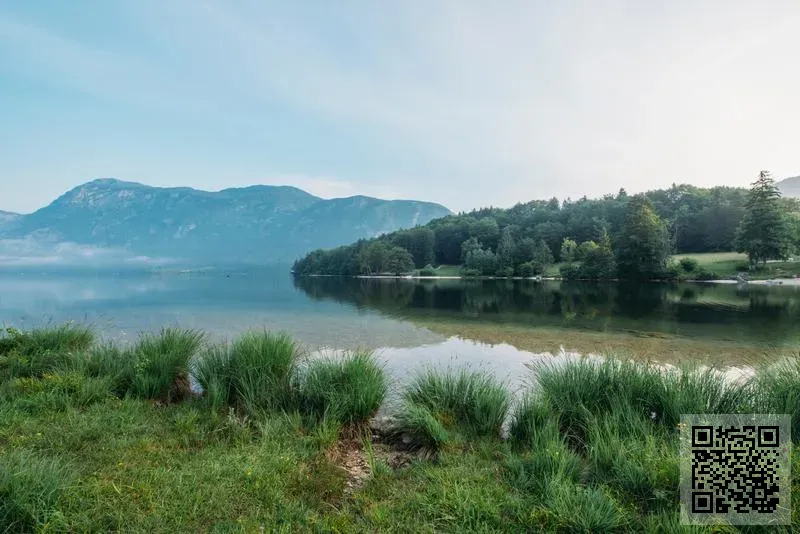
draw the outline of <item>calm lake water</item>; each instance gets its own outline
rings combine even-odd
[[[359,347],[375,348],[393,374],[400,376],[425,365],[464,365],[489,368],[514,382],[526,375],[525,363],[547,360],[563,352],[617,352],[659,360],[708,359],[735,366],[800,348],[800,288],[697,284],[591,284],[523,281],[401,280],[314,277],[292,279],[286,267],[277,268],[180,271],[41,269],[22,272],[7,269],[0,272],[0,325],[31,327],[71,320],[92,324],[104,338],[123,341],[135,339],[139,332],[174,326],[198,328],[221,340],[251,329],[281,330],[292,334],[311,351],[330,351]]]

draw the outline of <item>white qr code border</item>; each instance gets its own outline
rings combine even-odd
[[[680,495],[681,523],[688,525],[791,525],[791,416],[784,414],[682,414],[679,427],[680,437]],[[741,500],[722,499],[729,505],[727,512],[716,512],[717,501],[728,492],[744,489],[757,499],[777,498],[777,505],[772,513],[761,513],[751,510],[747,513],[736,511]],[[742,468],[753,474],[751,462],[718,462],[720,457],[746,456],[752,459],[754,454],[763,470],[776,477],[760,488],[753,491],[754,485],[738,484]],[[718,428],[739,430],[725,444]],[[749,441],[754,446],[736,447]],[[725,480],[722,491],[718,485]],[[710,433],[702,427],[712,427]],[[711,461],[702,462],[710,457]]]

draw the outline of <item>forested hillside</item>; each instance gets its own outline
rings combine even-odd
[[[673,185],[670,189],[650,191],[642,195],[630,196],[624,191],[598,199],[560,200],[537,200],[519,204],[509,209],[488,208],[437,219],[423,226],[393,233],[327,251],[316,250],[294,265],[295,274],[349,274],[400,273],[427,266],[463,264],[471,274],[529,275],[541,272],[545,265],[555,262],[581,262],[594,265],[599,271],[584,274],[589,278],[607,278],[618,269],[615,260],[623,260],[620,268],[634,274],[637,263],[654,263],[649,267],[657,271],[669,253],[715,252],[737,250],[737,230],[747,210],[748,189],[726,187],[700,188],[689,185]],[[797,199],[778,199],[784,213],[800,212]],[[799,233],[795,224],[793,237]],[[612,242],[617,255],[612,254]]]

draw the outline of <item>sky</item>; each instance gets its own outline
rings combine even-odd
[[[32,212],[76,185],[102,176],[161,186],[185,185],[210,190],[257,184],[288,184],[324,197],[363,195],[436,201],[456,211],[491,205],[505,207],[530,199],[594,197],[625,188],[634,193],[676,183],[746,186],[764,168],[779,177],[800,175],[800,37],[800,4],[797,0],[605,1],[360,0],[282,2],[265,0],[1,0],[0,5],[0,210]]]

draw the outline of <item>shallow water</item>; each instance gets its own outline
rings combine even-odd
[[[71,320],[92,324],[104,338],[122,341],[135,339],[139,332],[156,330],[166,325],[204,329],[213,339],[227,339],[249,329],[283,330],[294,336],[312,352],[360,347],[376,349],[392,374],[400,377],[425,365],[465,365],[488,368],[513,384],[519,384],[527,375],[524,363],[547,358],[562,351],[593,352],[593,347],[628,348],[634,353],[646,345],[648,358],[669,360],[676,351],[726,351],[725,364],[744,364],[743,355],[770,354],[800,348],[800,288],[768,286],[642,284],[634,286],[521,281],[403,280],[377,280],[322,278],[291,278],[286,267],[275,268],[178,271],[43,269],[24,271],[0,270],[0,324],[31,327]]]

